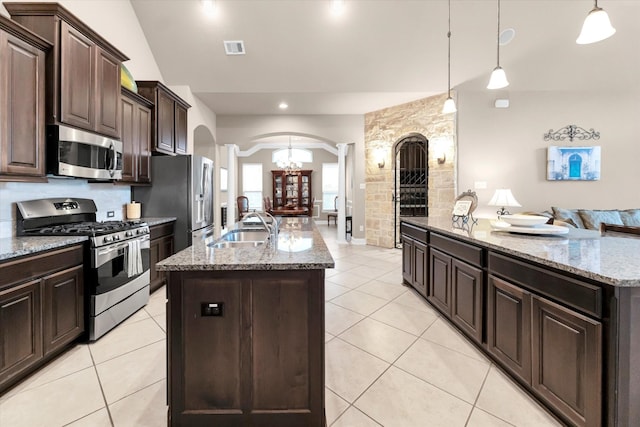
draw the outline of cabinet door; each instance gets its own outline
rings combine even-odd
[[[519,287],[494,276],[490,275],[488,282],[487,333],[487,342],[488,350],[498,358],[506,368],[530,384],[531,380],[531,295]]]
[[[44,278],[44,316],[43,323],[44,351],[45,355],[65,345],[81,335],[84,330],[84,299],[83,266],[79,265]]]
[[[151,182],[151,110],[146,107],[141,105],[137,105],[137,124],[136,128],[137,132],[138,150],[137,175],[137,182],[142,183],[147,183]]]
[[[187,145],[187,134],[188,130],[187,125],[187,109],[181,105],[175,102],[175,154],[187,154],[188,150]]]
[[[0,124],[0,174],[6,174],[28,176],[45,176],[44,156],[45,139],[44,134],[44,101],[45,53],[15,37],[4,32],[0,32],[0,68]]]
[[[95,130],[100,133],[112,136],[116,138],[120,138],[120,84],[120,64],[118,60],[99,48],[95,46],[96,58],[96,111]]]
[[[59,120],[65,123],[79,127],[94,132],[94,118],[95,94],[93,77],[95,64],[94,57],[94,44],[87,38],[67,24],[62,21],[61,26],[61,57],[60,61],[61,71],[60,96],[61,110]]]
[[[272,171],[273,185],[273,208],[280,208],[284,205],[283,198],[284,185],[283,180],[284,174],[280,171]]]
[[[157,136],[156,141],[156,149],[168,153],[174,153],[175,143],[174,137],[175,123],[175,113],[174,100],[161,90],[158,90],[156,110],[156,116],[157,120],[156,127]]]
[[[137,122],[136,117],[137,111],[136,103],[125,97],[122,97],[122,105],[121,110],[122,114],[121,127],[121,137],[123,148],[122,181],[129,182],[136,182],[137,170],[138,144],[136,138],[136,128]]]
[[[4,291],[0,292],[0,351],[0,386],[40,359],[43,355],[41,321],[41,294],[40,280],[34,280]]]
[[[482,339],[482,332],[483,274],[481,269],[455,259],[452,260],[451,313],[451,317],[454,322],[469,335],[481,343]]]
[[[451,257],[435,249],[431,248],[429,255],[429,288],[427,298],[431,303],[443,312],[450,316],[451,300]]]
[[[428,250],[426,245],[418,241],[415,240],[413,250],[413,258],[412,262],[413,266],[413,287],[421,294],[426,297],[427,296],[428,270]]]
[[[601,422],[602,374],[602,324],[561,306],[539,297],[532,296],[532,342],[533,352],[532,375],[532,386],[550,403],[557,408],[577,426],[599,426]]]
[[[406,284],[413,286],[413,261],[414,241],[406,236],[402,236],[402,267],[403,279]]]
[[[161,259],[161,248],[162,238],[150,240],[150,249],[149,253],[150,261],[150,293],[161,287],[164,281],[164,273],[157,271],[155,266]]]

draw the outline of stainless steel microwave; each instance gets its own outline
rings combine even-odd
[[[118,180],[122,178],[123,147],[122,142],[100,135],[61,125],[47,125],[47,173],[63,176],[76,177],[99,180]]]

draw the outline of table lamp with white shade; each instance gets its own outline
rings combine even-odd
[[[498,216],[507,215],[511,214],[504,208],[509,207],[522,207],[515,198],[512,193],[510,189],[497,189],[488,204],[490,206],[497,206],[501,208],[497,212]]]

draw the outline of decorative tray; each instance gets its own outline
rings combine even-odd
[[[570,231],[568,227],[559,226],[546,224],[542,224],[534,226],[514,226],[502,221],[491,221],[491,226],[494,231],[501,231],[522,234],[545,235],[559,235],[566,234]]]

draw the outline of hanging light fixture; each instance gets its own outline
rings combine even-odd
[[[617,31],[612,26],[608,15],[602,8],[598,7],[597,0],[595,0],[595,7],[589,13],[585,19],[579,36],[576,41],[577,44],[589,44],[604,40],[612,36]]]
[[[286,160],[280,160],[277,162],[277,166],[288,174],[294,174],[300,171],[302,166],[302,162],[298,161],[293,158],[293,154],[291,142],[291,136],[289,136],[288,155]]]
[[[498,89],[503,88],[509,85],[506,74],[500,65],[500,4],[500,0],[497,0],[497,65],[494,69],[491,75],[489,83],[487,86],[487,89]]]
[[[455,102],[451,96],[451,80],[450,76],[451,66],[451,0],[448,0],[448,31],[447,35],[448,39],[448,97],[445,102],[443,108],[442,113],[445,114],[455,113],[457,110]]]

